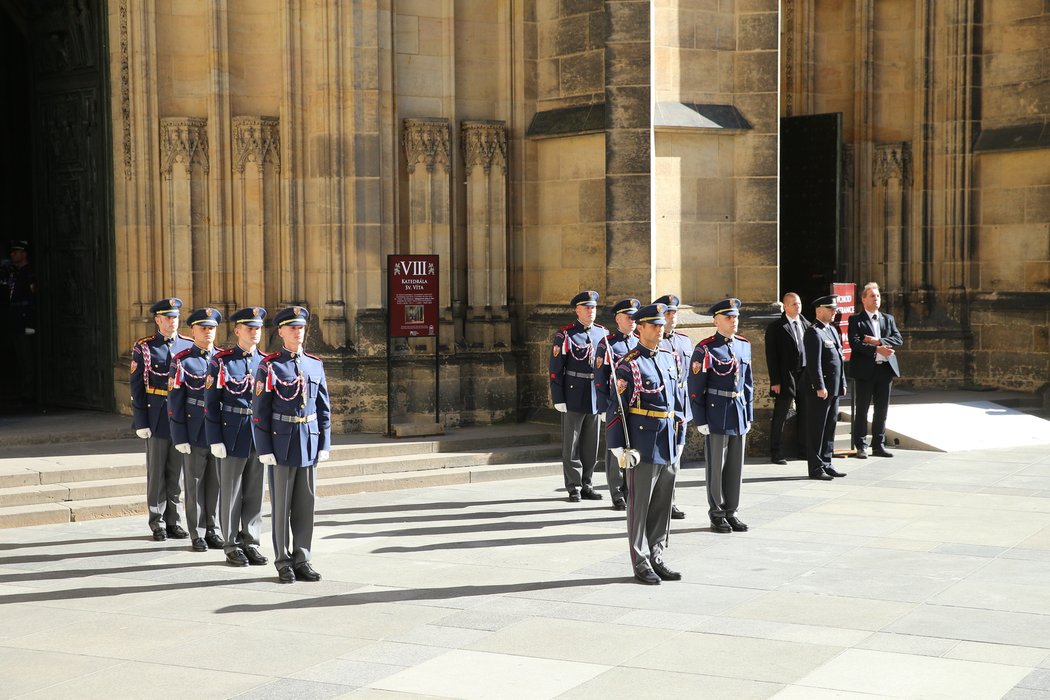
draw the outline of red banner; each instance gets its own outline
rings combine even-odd
[[[439,255],[388,255],[388,296],[389,336],[394,337],[433,337],[438,335],[439,300]]]
[[[837,306],[839,315],[838,328],[843,347],[844,361],[848,361],[851,356],[851,349],[848,340],[848,319],[855,311],[855,283],[832,283],[832,293],[837,295]]]

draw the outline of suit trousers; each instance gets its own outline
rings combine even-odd
[[[191,538],[197,539],[219,530],[219,479],[215,458],[207,447],[191,446],[191,453],[183,455],[183,464],[185,491],[185,506],[188,530]]]
[[[582,487],[591,487],[594,467],[598,461],[598,432],[601,424],[598,415],[572,412],[561,413],[562,435],[562,454],[564,482],[567,492],[580,491]]]
[[[310,561],[314,520],[316,465],[307,467],[293,467],[278,465],[269,467],[269,475],[272,523],[272,538],[275,556],[275,565],[278,570],[286,566],[296,566]]]
[[[152,437],[146,439],[147,491],[148,522],[151,531],[179,525],[180,518],[177,506],[180,500],[183,455],[176,450],[171,440]]]
[[[867,444],[868,425],[867,418],[869,407],[874,403],[874,409],[871,424],[872,448],[877,449],[885,449],[885,427],[892,382],[895,377],[889,363],[877,363],[872,378],[868,380],[854,379],[854,390],[856,402],[852,425],[852,440],[855,448],[864,449]]]
[[[728,435],[712,433],[706,437],[705,449],[706,463],[706,479],[709,508],[709,517],[714,518],[733,516],[738,509],[742,482],[742,471],[746,440],[746,435]]]
[[[678,464],[657,464],[643,462],[631,469],[626,470],[625,479],[628,485],[627,514],[628,539],[632,566],[636,567],[643,562],[660,561],[668,540],[673,492],[678,470]]]
[[[249,545],[258,545],[260,541],[264,479],[263,465],[259,462],[257,453],[253,449],[248,457],[227,457],[219,460],[220,494],[219,516],[222,532],[225,539],[225,552],[229,554],[238,549],[242,549]]]
[[[830,467],[833,456],[835,433],[839,410],[839,397],[830,395],[825,399],[821,399],[815,395],[809,398],[807,424],[807,428],[809,435],[809,451],[807,455],[808,471],[812,476],[823,472],[824,468]]]
[[[792,373],[794,390],[788,389],[788,383],[784,382],[781,386],[781,390],[775,397],[770,436],[770,454],[774,457],[780,457],[784,455],[782,441],[784,428],[793,399],[796,406],[796,436],[797,454],[801,456],[806,455],[806,443],[807,423],[806,416],[807,402],[810,398],[807,391],[803,388],[805,380],[804,370]]]

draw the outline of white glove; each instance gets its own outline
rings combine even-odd
[[[615,456],[618,461],[622,461],[623,456],[625,449],[621,447],[616,447],[614,448],[610,448],[610,452]]]
[[[330,452],[327,450],[319,450],[318,455],[318,462],[322,462],[330,460]]]
[[[181,443],[175,445],[175,449],[179,452],[183,454],[187,454],[187,455],[191,453],[191,445],[188,443]]]
[[[610,452],[616,457],[620,470],[630,469],[636,467],[641,461],[639,452],[634,449],[625,450],[624,448],[610,448]]]
[[[567,411],[567,407],[565,403],[555,403],[554,406],[556,410],[562,413],[566,413]]]
[[[135,430],[136,434],[139,438],[143,439],[147,439],[152,436],[152,432],[150,428],[146,427]]]
[[[277,462],[275,456],[272,454],[265,454],[259,456],[259,460],[261,464],[270,466],[274,466]]]
[[[35,335],[36,332],[34,328],[26,328],[24,332],[25,336],[30,336]]]
[[[210,449],[213,456],[219,459],[225,459],[227,456],[227,451],[224,443],[210,444]]]
[[[606,414],[604,413],[600,413],[598,414],[599,420],[600,422],[604,423],[606,420]]]
[[[698,430],[701,435],[706,436],[710,434],[710,430],[709,425],[706,424],[698,426]]]

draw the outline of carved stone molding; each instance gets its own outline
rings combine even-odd
[[[187,117],[161,118],[161,144],[163,163],[163,173],[166,178],[171,178],[174,163],[183,163],[188,167],[195,163],[201,165],[206,174],[209,168],[208,157],[207,121],[203,118]]]
[[[873,177],[877,183],[884,185],[891,179],[898,179],[903,187],[911,181],[911,155],[909,142],[891,142],[893,143],[876,144],[873,162]]]
[[[233,118],[233,143],[236,172],[243,173],[248,162],[254,162],[260,167],[267,163],[273,164],[276,170],[280,171],[280,150],[279,121],[278,117],[254,116],[239,116]]]
[[[461,122],[463,155],[466,168],[466,174],[470,174],[474,166],[481,165],[486,173],[489,173],[494,165],[500,168],[503,173],[507,173],[506,153],[507,149],[506,126],[504,121],[484,120]]]
[[[123,166],[125,178],[130,181],[134,176],[134,159],[132,151],[130,89],[130,73],[128,35],[128,0],[121,0],[118,8],[119,26],[120,85],[120,102],[122,135]]]
[[[433,171],[435,166],[440,164],[447,173],[450,169],[450,144],[449,123],[447,119],[439,118],[408,118],[403,120],[402,144],[406,158],[408,171],[413,172],[417,164],[421,163],[425,164],[427,171]]]
[[[852,189],[854,186],[855,149],[853,144],[844,144],[842,152],[842,162],[843,186],[848,189]]]

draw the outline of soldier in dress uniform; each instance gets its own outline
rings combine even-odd
[[[684,384],[688,364],[693,350],[693,344],[688,336],[675,330],[678,322],[678,312],[681,305],[680,297],[673,294],[667,294],[652,302],[666,304],[665,321],[661,343],[661,347],[671,351],[674,355],[680,369],[680,375]],[[687,515],[672,501],[672,519],[684,519]],[[686,421],[692,421],[691,408],[687,400],[686,405]]]
[[[722,533],[747,531],[748,527],[736,515],[739,504],[746,437],[753,421],[753,381],[751,346],[747,339],[737,334],[740,299],[730,298],[717,303],[708,310],[716,325],[716,333],[697,344],[692,354],[688,387],[694,421],[700,433],[705,436],[706,478],[710,520],[713,531]]]
[[[617,302],[613,308],[617,329],[610,333],[599,343],[597,354],[604,361],[595,369],[595,378],[599,415],[604,416],[607,412],[611,395],[609,391],[611,375],[615,365],[628,352],[636,346],[638,341],[635,331],[636,326],[634,315],[640,307],[640,300],[629,298]],[[605,461],[606,476],[612,499],[612,509],[621,511],[626,510],[623,473],[616,460],[607,455]]]
[[[606,329],[595,322],[599,294],[594,291],[582,291],[569,302],[575,310],[577,320],[559,329],[553,339],[552,355],[549,363],[551,396],[555,407],[562,415],[562,451],[564,483],[571,502],[578,502],[582,499],[601,500],[602,496],[593,489],[592,476],[598,457],[599,401],[594,372],[606,361],[597,351],[599,344],[606,334]]]
[[[191,549],[198,552],[222,548],[224,543],[218,518],[219,496],[219,479],[215,457],[211,453],[205,426],[206,391],[209,365],[215,352],[214,341],[217,325],[223,320],[219,310],[205,307],[192,312],[187,320],[193,339],[193,345],[175,355],[169,371],[168,413],[172,440],[177,451],[183,454],[186,517],[191,537]]]
[[[627,519],[630,556],[635,578],[645,584],[659,584],[662,580],[675,581],[681,579],[681,574],[668,568],[662,557],[667,544],[675,479],[685,438],[685,395],[677,364],[671,352],[660,347],[665,318],[665,304],[654,304],[642,308],[635,314],[639,344],[624,356],[615,368],[615,388],[611,396],[607,417],[607,440],[611,453],[626,472],[628,491]]]
[[[256,373],[255,394],[252,407],[255,443],[261,462],[268,467],[271,500],[272,536],[279,582],[320,581],[321,575],[310,566],[314,515],[316,464],[330,459],[331,421],[330,404],[323,364],[319,358],[302,350],[309,313],[303,306],[293,306],[279,311],[273,319],[284,345],[282,349],[265,357]]]
[[[181,455],[175,451],[171,438],[167,406],[169,367],[173,356],[192,345],[192,340],[177,333],[183,302],[177,298],[168,298],[157,302],[150,307],[157,329],[155,334],[141,338],[135,342],[131,350],[130,387],[134,429],[138,437],[146,441],[148,523],[155,541],[164,541],[168,537],[183,539],[188,537],[187,531],[181,527],[178,509],[182,468]]]
[[[227,563],[233,566],[262,565],[269,561],[259,551],[264,483],[264,470],[255,447],[251,416],[254,381],[261,359],[257,349],[267,311],[261,307],[247,307],[232,314],[229,320],[233,323],[237,343],[235,347],[217,352],[210,363],[205,395],[206,407],[206,432],[212,455],[218,460],[220,487],[219,519],[225,540],[224,547]]]
[[[829,295],[814,300],[817,321],[804,332],[803,341],[806,358],[805,379],[809,389],[807,416],[808,470],[811,479],[830,480],[834,477],[843,477],[847,474],[836,470],[831,465],[833,454],[835,430],[839,409],[839,399],[846,391],[842,349],[840,333],[833,323],[837,308],[837,296]]]

